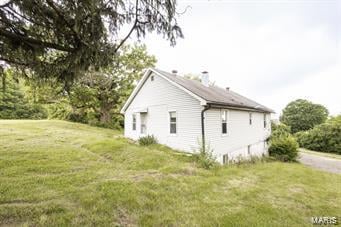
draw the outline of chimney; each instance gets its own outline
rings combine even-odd
[[[177,70],[172,70],[172,74],[176,76],[178,72]]]
[[[201,82],[204,86],[209,87],[209,73],[207,71],[203,71],[201,77]]]

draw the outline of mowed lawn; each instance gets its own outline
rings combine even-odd
[[[142,147],[120,137],[121,132],[61,121],[9,121],[1,120],[0,125],[0,225],[53,226],[133,226],[137,225],[152,226],[311,226],[311,216],[341,216],[341,175],[327,173],[309,168],[297,163],[266,162],[223,167],[210,170],[199,169],[192,157],[178,153],[162,146]]]

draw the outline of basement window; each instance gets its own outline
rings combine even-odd
[[[136,114],[133,114],[132,117],[133,117],[132,124],[132,130],[135,131],[136,131]]]
[[[175,111],[172,111],[170,112],[169,113],[170,130],[170,134],[176,134],[177,132],[177,118],[176,113]]]
[[[228,111],[226,110],[222,110],[221,113],[221,120],[222,130],[222,134],[227,134],[227,123]]]

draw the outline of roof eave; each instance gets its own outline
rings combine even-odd
[[[252,111],[264,113],[276,113],[273,110],[269,109],[262,109],[251,107],[240,105],[233,104],[223,103],[208,101],[206,103],[211,105],[211,107],[215,107],[219,108],[226,107],[228,108],[241,110]]]

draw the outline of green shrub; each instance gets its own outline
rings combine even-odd
[[[48,118],[51,119],[68,120],[72,112],[72,109],[67,100],[61,100],[60,102],[52,104],[47,105],[48,113]]]
[[[317,126],[305,132],[296,133],[295,136],[297,139],[300,146],[308,149],[317,151],[326,152],[336,153],[341,154],[341,122],[339,117],[336,117],[329,120],[325,123]]]
[[[45,109],[41,105],[32,103],[28,100],[25,96],[24,90],[21,83],[20,83],[18,78],[15,79],[12,71],[6,70],[0,77],[1,82],[0,85],[0,119],[42,119],[47,118],[47,113]]]
[[[271,127],[272,133],[270,139],[273,138],[281,137],[284,136],[286,137],[290,135],[290,131],[291,131],[290,127],[282,123],[277,124],[273,123],[272,122]]]
[[[270,140],[269,154],[278,160],[286,162],[295,161],[297,157],[298,153],[298,144],[294,137],[289,135],[288,136],[284,136],[274,137]]]
[[[205,145],[205,149],[203,146],[201,142],[199,142],[199,151],[198,153],[194,155],[194,157],[199,166],[205,169],[212,169],[212,168],[217,166],[217,163],[215,158],[213,155],[213,149],[211,149],[209,144]]]
[[[153,144],[157,144],[158,142],[156,138],[152,135],[146,135],[148,136],[141,137],[139,138],[138,143],[143,146],[148,146]]]

